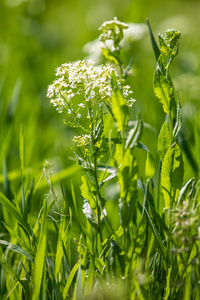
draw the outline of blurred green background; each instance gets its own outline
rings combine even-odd
[[[80,181],[74,167],[75,162],[71,159],[72,155],[70,148],[73,147],[72,139],[74,132],[63,123],[63,116],[57,113],[46,97],[47,86],[55,79],[55,68],[66,62],[85,58],[83,48],[86,43],[97,38],[99,34],[98,29],[102,22],[112,19],[116,15],[122,22],[145,23],[148,16],[156,38],[159,32],[163,33],[169,28],[174,28],[181,31],[180,53],[172,65],[171,72],[174,83],[178,90],[183,108],[183,125],[184,137],[194,161],[194,165],[198,163],[196,155],[197,139],[195,141],[194,126],[198,127],[196,131],[199,134],[200,124],[200,37],[199,33],[200,23],[200,0],[170,0],[166,1],[152,0],[72,0],[0,0],[0,142],[0,190],[8,194],[8,182],[14,192],[20,188],[20,176],[19,137],[21,124],[23,124],[25,151],[25,165],[31,181],[34,176],[37,184],[40,177],[45,160],[49,162],[50,168],[53,175],[67,169],[71,166],[72,177],[63,176],[66,190],[70,190],[71,177],[78,188]],[[133,119],[140,110],[143,121],[152,125],[158,132],[165,118],[160,104],[154,95],[152,85],[153,75],[156,64],[147,29],[143,37],[133,42],[128,51],[129,55],[133,57],[133,74],[128,81],[134,92],[134,97],[137,101],[132,110]],[[157,157],[156,145],[157,135],[145,129],[142,140],[149,148],[155,157]],[[185,156],[186,170],[186,179],[195,175],[195,169]],[[41,189],[47,189],[47,185],[41,183]],[[9,182],[3,181],[8,173]]]

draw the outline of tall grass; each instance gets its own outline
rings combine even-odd
[[[165,115],[157,140],[159,159],[155,159],[147,146],[141,141],[142,133],[152,129],[139,114],[134,123],[130,118],[130,112],[115,73],[111,73],[111,84],[112,90],[111,105],[107,104],[109,115],[98,107],[88,106],[90,123],[78,123],[74,125],[85,131],[90,138],[88,143],[83,133],[76,141],[78,146],[73,150],[79,165],[74,164],[57,174],[53,174],[47,162],[43,165],[42,174],[37,176],[37,181],[32,180],[24,160],[25,146],[24,130],[22,125],[19,135],[19,150],[20,170],[11,173],[7,172],[7,162],[5,156],[2,180],[4,184],[4,193],[0,193],[1,213],[1,221],[0,259],[1,263],[0,284],[0,299],[7,299],[171,299],[200,299],[199,276],[199,200],[199,167],[193,164],[187,145],[180,142],[185,140],[185,133],[182,129],[182,117],[180,100],[170,75],[170,65],[178,53],[180,34],[177,30],[167,31],[166,36],[159,35],[159,46],[157,44],[149,24],[148,25],[152,44],[156,59],[156,69],[153,80],[154,91],[162,105]],[[115,49],[104,49],[105,57],[119,66],[119,70],[124,80],[129,73],[120,60],[119,46],[120,40],[116,40]],[[183,155],[187,156],[195,176],[184,181],[184,162]],[[39,206],[31,210],[38,193],[45,186],[49,186],[49,192],[39,199]],[[81,189],[75,189],[71,180],[73,173],[81,177]],[[198,130],[194,125],[196,146],[195,155],[200,158]],[[12,103],[16,102],[20,89],[19,81],[13,93]],[[63,186],[63,179],[70,182],[70,196]],[[12,179],[18,179],[17,193],[13,192]],[[83,207],[78,200],[80,193],[85,201]],[[5,135],[4,154],[7,143],[10,135]],[[145,152],[143,168],[139,160]],[[15,113],[15,104],[11,104],[11,113]]]

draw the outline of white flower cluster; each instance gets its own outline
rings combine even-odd
[[[81,109],[89,106],[92,110],[96,107],[100,107],[104,105],[111,106],[112,87],[111,86],[111,76],[112,72],[114,72],[118,82],[118,85],[121,86],[121,84],[116,71],[112,66],[108,64],[104,65],[96,66],[92,60],[85,61],[87,60],[80,60],[70,63],[62,64],[56,71],[57,79],[48,87],[47,96],[52,100],[50,101],[60,113],[65,112],[74,122],[81,118]],[[131,97],[132,92],[129,85],[121,87],[124,98],[127,103],[130,107],[134,101]],[[82,98],[81,104],[80,102],[76,108],[72,100],[77,95]]]

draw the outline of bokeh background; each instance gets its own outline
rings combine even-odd
[[[56,112],[46,97],[47,86],[55,79],[55,68],[66,62],[85,58],[87,54],[84,45],[98,37],[98,28],[104,21],[112,19],[116,16],[123,22],[142,23],[145,29],[140,38],[133,39],[127,49],[127,56],[133,56],[133,65],[132,76],[127,80],[134,92],[134,97],[137,101],[132,110],[133,121],[139,111],[144,122],[151,124],[158,133],[165,117],[160,104],[154,95],[152,86],[153,76],[156,64],[146,25],[146,19],[149,18],[155,37],[160,32],[164,34],[165,30],[172,28],[179,29],[182,33],[179,56],[174,60],[171,70],[171,74],[175,85],[179,93],[183,109],[183,124],[184,138],[188,148],[190,159],[184,154],[186,169],[186,179],[198,174],[197,169],[198,160],[195,154],[198,147],[194,132],[199,133],[200,127],[200,36],[199,32],[200,24],[200,0],[170,0],[166,1],[152,0],[56,0],[0,0],[0,171],[0,190],[8,194],[8,182],[13,192],[19,190],[20,182],[19,139],[21,124],[23,124],[25,151],[25,167],[31,181],[33,177],[43,193],[48,188],[48,184],[40,180],[44,163],[48,161],[52,175],[59,174],[66,191],[70,191],[71,179],[73,180],[75,187],[81,185],[71,150],[74,146],[72,141],[73,131],[63,124],[63,117]],[[156,159],[157,153],[156,146],[157,136],[153,131],[144,130],[142,141],[149,147]],[[38,197],[41,201],[39,192]]]

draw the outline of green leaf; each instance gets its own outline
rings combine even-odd
[[[135,158],[132,154],[130,149],[128,149],[125,153],[123,160],[119,169],[118,170],[118,179],[120,187],[120,195],[119,212],[120,216],[121,224],[124,227],[128,224],[134,215],[136,210],[137,196],[137,181],[138,169]]]
[[[67,242],[69,238],[68,229],[70,223],[69,221],[67,225],[66,226],[66,222],[62,216],[61,219],[61,223],[59,227],[59,233],[58,238],[56,251],[55,264],[55,277],[56,279],[60,271],[62,260],[64,252],[63,247],[66,247]]]
[[[150,37],[154,52],[156,59],[157,61],[159,57],[161,52],[160,51],[160,50],[155,40],[155,38],[152,31],[148,18],[147,20],[147,24],[149,31]]]
[[[184,287],[185,287],[184,290],[184,299],[182,300],[189,300],[193,297],[191,297],[192,291],[192,271],[191,271],[187,273],[186,280]]]
[[[170,295],[170,289],[171,291],[170,286],[170,278],[172,267],[172,266],[168,269],[167,280],[167,284],[165,294],[164,300],[168,300]]]
[[[126,128],[128,124],[129,112],[128,106],[127,106],[125,101],[119,88],[116,82],[115,74],[113,72],[112,77],[112,86],[113,90],[112,95],[112,111],[116,121],[117,121],[118,129],[120,131]]]
[[[137,188],[137,179],[138,169],[135,158],[131,153],[130,149],[126,151],[126,152],[123,159],[122,164],[118,171],[118,175],[120,188],[120,197],[123,202],[125,199],[128,204],[131,200],[131,199]]]
[[[23,228],[29,235],[33,237],[33,232],[30,227],[29,225],[24,219],[22,215],[10,200],[5,197],[1,192],[0,195],[0,202],[7,210],[16,220]]]
[[[129,131],[125,146],[125,150],[126,149],[130,148],[131,149],[136,146],[141,136],[142,132],[143,124],[141,119],[139,115],[138,118],[134,127],[134,128]]]
[[[10,234],[11,237],[12,235],[12,238],[16,239],[16,240],[19,244],[21,248],[25,250],[33,260],[35,258],[35,254],[33,250],[26,244],[25,239],[21,236],[23,233],[19,228],[19,232],[18,230],[13,230],[11,227],[4,223],[5,228],[7,229]],[[20,235],[19,233],[20,230]]]
[[[88,199],[87,200],[92,210],[95,210],[96,208],[96,202],[95,191],[96,191],[94,186],[93,185],[91,181],[89,183],[89,180],[85,174],[82,174],[81,181],[82,179],[81,192],[81,193],[84,199]]]
[[[0,241],[0,245],[8,247],[6,248],[10,250],[11,250],[24,256],[28,258],[32,263],[34,262],[33,258],[29,255],[29,253],[19,246],[16,245],[8,242],[9,241],[1,240]]]
[[[150,179],[154,176],[155,170],[155,164],[154,159],[151,153],[149,152],[147,152],[147,155],[145,167],[145,177],[150,178]]]
[[[76,282],[73,296],[73,300],[82,300],[83,298],[83,291],[81,273],[81,260],[79,260],[79,266],[77,275],[77,279]]]
[[[117,65],[119,65],[119,61],[118,60],[113,54],[110,50],[104,48],[100,48],[102,49],[102,52],[104,56],[107,60],[109,60]]]
[[[147,152],[151,152],[150,151],[147,146],[140,142],[138,142],[136,146],[138,149],[141,149]]]
[[[161,179],[162,191],[165,201],[165,209],[167,209],[171,206],[174,199],[176,190],[180,190],[182,185],[184,172],[183,160],[181,151],[178,145],[176,144],[169,148],[169,149],[166,154],[163,161],[161,173]]]
[[[178,104],[177,109],[176,122],[173,130],[173,134],[174,140],[177,138],[178,134],[180,131],[182,124],[182,111],[180,101],[178,97]]]
[[[81,263],[81,275],[82,287],[86,286],[85,285],[85,282],[87,274],[86,274],[88,259],[88,249],[86,246]]]
[[[95,143],[100,139],[104,131],[104,124],[101,120],[94,129],[93,131],[94,139]]]
[[[94,266],[94,262],[93,259],[91,259],[89,267],[87,276],[86,281],[84,296],[89,298],[90,294],[91,295],[93,287],[94,275],[95,270]]]
[[[115,170],[112,174],[105,179],[99,183],[99,190],[103,185],[104,183],[109,181],[116,177],[117,175],[117,170]]]
[[[21,171],[21,175],[23,179],[24,169],[24,141],[23,130],[23,126],[21,123],[20,136],[20,157]]]
[[[94,173],[93,166],[94,168],[93,164],[89,164],[87,161],[82,158],[76,153],[73,151],[72,151],[74,155],[78,161],[78,164],[82,167],[87,171],[91,173],[91,175],[94,174]]]
[[[64,289],[63,294],[63,299],[66,299],[67,295],[73,279],[79,267],[79,260],[74,266],[71,272],[70,273],[69,278],[68,276],[67,282]]]
[[[170,103],[172,95],[172,88],[169,83],[166,79],[162,72],[161,73],[160,67],[157,66],[156,73],[155,71],[154,77],[154,81],[153,85],[154,91],[156,95],[160,101],[163,107],[163,109],[165,113],[169,113],[170,109]]]
[[[180,130],[178,137],[178,141],[185,155],[188,160],[188,161],[194,172],[196,177],[198,177],[199,167],[198,163],[196,161],[196,157],[194,157],[193,151],[191,149],[190,145],[186,139],[185,133],[184,133],[181,131]]]
[[[144,212],[145,212],[147,217],[148,223],[150,227],[151,228],[155,238],[155,240],[157,244],[161,254],[163,256],[165,264],[166,262],[166,248],[163,243],[163,240],[162,240],[160,235],[152,221],[152,220],[145,206],[144,208]]]
[[[110,246],[110,267],[112,271],[114,276],[124,276],[125,270],[125,262],[124,255],[122,255],[122,250],[120,246],[116,241],[112,240],[111,239]]]
[[[168,127],[166,122],[164,122],[161,128],[158,138],[158,142],[157,147],[158,145],[158,151],[160,158],[161,161],[163,161],[165,155],[170,146],[170,135]]]
[[[25,198],[23,182],[24,172],[24,139],[23,130],[23,126],[21,123],[20,136],[20,157],[21,173],[21,211],[23,216],[26,221],[27,219],[26,206],[25,202]]]
[[[195,180],[196,179],[192,178],[181,188],[177,202],[177,205],[181,204],[183,200],[184,201],[186,198],[187,200],[187,196],[188,192],[189,194],[194,190]]]
[[[42,283],[42,279],[44,270],[45,258],[46,246],[47,234],[46,230],[47,226],[47,216],[48,212],[47,207],[47,203],[45,200],[43,207],[43,211],[41,228],[39,238],[36,255],[35,258],[34,272],[33,275],[33,300],[35,300],[39,299],[40,292]]]

